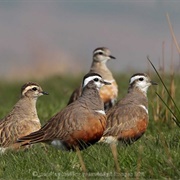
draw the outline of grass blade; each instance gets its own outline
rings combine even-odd
[[[177,116],[175,114],[168,105],[158,93],[156,92],[157,95],[163,103],[168,109],[174,117],[172,118],[173,120],[177,125],[178,126],[180,127],[180,122],[178,120]]]
[[[155,67],[147,55],[147,58],[153,68],[158,76],[160,80],[168,95],[170,99],[173,103],[176,109],[180,116],[180,111],[177,105],[171,95],[168,89],[160,75]],[[174,113],[170,108],[166,102],[165,104],[165,102],[158,93],[156,93],[158,96],[168,109],[173,115],[176,119],[174,122],[180,127],[180,121]],[[174,118],[173,119],[174,121]]]

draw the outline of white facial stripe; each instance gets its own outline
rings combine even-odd
[[[146,112],[148,115],[148,109],[143,105],[139,105],[139,107],[142,107]]]
[[[104,55],[104,51],[100,49],[98,50],[97,50],[93,53],[96,54],[100,52],[102,52]]]
[[[36,87],[37,89],[37,86],[33,85],[29,86],[27,86],[23,92],[23,95],[28,91],[33,88]]]
[[[101,79],[99,76],[91,76],[87,78],[84,80],[83,88],[84,87],[91,81],[96,78]]]
[[[145,76],[139,75],[135,76],[130,79],[130,84],[131,84],[136,80],[140,78],[145,78]]]
[[[106,115],[104,110],[95,110],[95,112],[97,112],[101,114]]]

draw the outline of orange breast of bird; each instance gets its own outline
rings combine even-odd
[[[147,128],[148,124],[148,123],[147,119],[143,119],[138,121],[137,120],[136,126],[133,126],[135,127],[129,129],[123,130],[120,132],[119,132],[118,136],[118,140],[129,141],[134,141],[140,138],[145,132]]]
[[[71,134],[67,139],[65,143],[68,148],[69,149],[73,149],[74,151],[77,146],[80,150],[81,150],[86,148],[91,145],[92,145],[98,141],[99,141],[102,136],[106,126],[106,116],[104,115],[99,115],[99,113],[98,113],[93,116],[91,116],[87,119],[87,123],[84,123],[82,127],[80,129],[74,130]]]
[[[104,103],[111,101],[112,99],[116,99],[118,95],[118,88],[116,83],[115,81],[113,82],[111,83],[113,84],[104,86],[100,89],[100,96]]]

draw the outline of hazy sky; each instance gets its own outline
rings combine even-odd
[[[1,78],[5,75],[28,75],[44,73],[63,72],[71,71],[72,72],[88,71],[92,60],[92,51],[99,46],[107,46],[118,60],[109,62],[108,65],[112,71],[121,72],[131,68],[135,71],[145,71],[147,67],[147,60],[146,56],[149,55],[154,64],[158,67],[159,60],[162,59],[162,42],[164,42],[164,46],[166,65],[168,67],[170,63],[171,55],[171,46],[172,40],[168,25],[166,18],[166,13],[169,14],[177,40],[180,40],[180,1],[140,0],[142,1],[132,0],[115,0],[117,1],[110,0],[106,1],[101,0],[91,1],[86,0],[76,1],[40,0],[36,0],[8,1],[0,1],[0,72]],[[180,59],[174,45],[173,59],[177,65]]]

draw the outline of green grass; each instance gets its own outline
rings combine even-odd
[[[108,145],[100,144],[96,144],[81,152],[82,157],[88,173],[84,175],[79,158],[76,152],[65,152],[57,150],[50,146],[41,144],[34,145],[30,150],[17,152],[9,151],[4,154],[0,155],[0,179],[87,179],[130,179],[134,178],[139,179],[164,179],[168,178],[175,179],[180,179],[180,130],[171,119],[163,122],[164,114],[159,115],[159,121],[154,121],[154,111],[152,110],[156,108],[156,104],[157,98],[155,93],[158,87],[151,87],[148,92],[149,102],[150,119],[148,128],[143,137],[131,146],[117,146],[118,160],[120,171],[116,172],[115,164],[111,150]],[[40,97],[37,104],[38,113],[42,123],[43,124],[54,114],[65,106],[72,91],[81,78],[59,77],[61,76],[51,78],[38,82],[45,91],[49,92],[49,96]],[[16,102],[19,96],[21,85],[25,82],[15,82],[15,83],[0,81],[0,113],[2,118],[8,113]],[[119,86],[119,99],[126,94],[130,75],[121,74],[116,76]],[[175,80],[176,86],[176,90],[180,88],[179,77],[177,76]],[[180,96],[179,92],[176,93],[177,104],[180,108],[180,103],[178,100]],[[166,78],[167,86],[169,82],[167,77]],[[157,76],[154,80],[158,81]],[[163,85],[159,84],[160,88]]]

